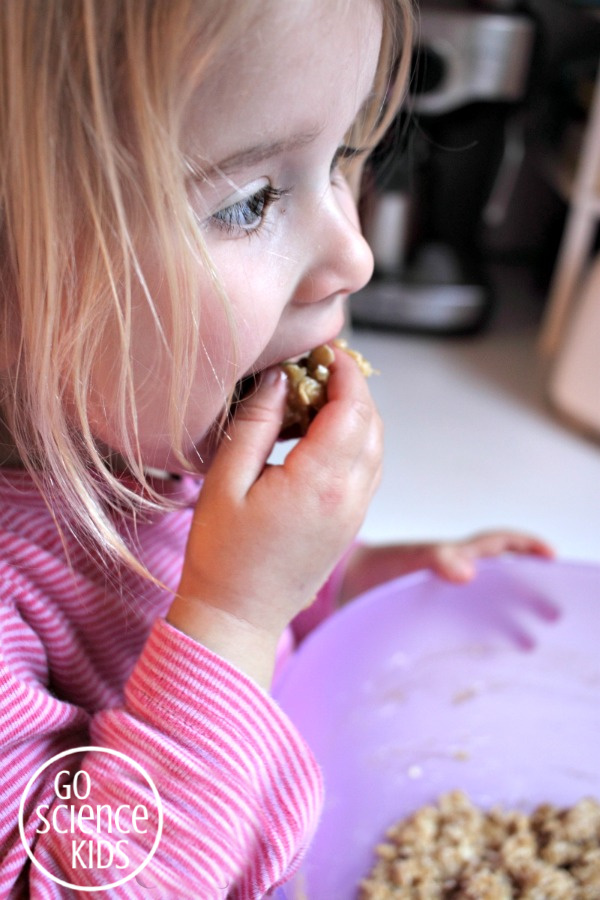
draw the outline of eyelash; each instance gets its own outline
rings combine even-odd
[[[229,234],[239,233],[249,237],[259,232],[265,221],[267,212],[272,205],[290,193],[289,189],[279,189],[270,185],[266,185],[255,193],[232,204],[218,211],[211,216],[211,220],[221,229]],[[336,151],[332,160],[330,168],[330,176],[334,176],[342,160],[348,160],[364,152],[361,148],[356,148],[342,144]]]
[[[258,232],[264,223],[267,211],[275,203],[282,199],[290,190],[276,189],[270,185],[265,185],[253,194],[236,202],[213,214],[211,218],[218,227],[229,233],[242,233],[249,236]]]

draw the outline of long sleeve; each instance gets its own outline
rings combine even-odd
[[[88,716],[74,705],[58,700],[44,683],[43,648],[21,620],[4,610],[1,635],[0,680],[0,712],[2,753],[0,835],[0,897],[89,897],[87,892],[64,888],[30,862],[17,830],[18,804],[27,780],[44,761],[68,747],[92,745],[119,751],[140,764],[156,784],[164,810],[164,827],[158,850],[137,878],[102,894],[108,897],[141,897],[182,898],[258,898],[291,873],[312,835],[321,801],[320,775],[308,749],[277,705],[248,678],[161,619],[157,620],[125,687],[125,703]],[[115,756],[88,751],[76,765],[87,774],[91,790],[84,800],[71,800],[76,806],[145,808],[151,812],[142,834],[126,828],[127,818],[120,820],[121,831],[100,835],[103,845],[127,835],[127,841],[113,855],[113,867],[84,866],[85,852],[73,853],[73,841],[89,840],[88,832],[76,833],[69,821],[70,807],[51,819],[54,804],[54,779],[61,761],[44,772],[33,800],[26,805],[24,828],[35,856],[43,866],[61,880],[84,886],[105,885],[124,877],[116,862],[144,860],[156,831],[155,803],[148,785]],[[54,827],[46,828],[38,812],[40,808]]]
[[[157,807],[150,785],[132,764],[136,763],[155,785],[164,813],[163,833],[153,858],[133,879],[97,894],[108,900],[151,897],[163,900],[250,900],[267,894],[271,887],[291,875],[311,837],[321,804],[321,777],[308,747],[275,702],[248,677],[164,621],[172,591],[177,585],[198,486],[185,480],[176,487],[183,505],[138,526],[136,551],[158,580],[155,584],[128,570],[108,571],[67,532],[60,533],[43,500],[24,472],[5,473],[0,483],[0,898],[7,900],[85,898],[97,895],[60,884],[104,887],[120,880],[147,859],[158,825]],[[29,779],[45,766],[24,799],[24,844],[19,833],[19,806]],[[52,761],[58,754],[89,746],[99,749]],[[78,782],[78,797],[63,800],[63,780],[73,793]]]

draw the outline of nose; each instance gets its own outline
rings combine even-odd
[[[356,205],[346,182],[330,187],[326,196],[319,198],[310,230],[311,237],[310,258],[303,278],[297,289],[295,299],[296,303],[313,303],[338,294],[351,294],[361,289],[371,278],[374,266],[373,252],[362,234]]]

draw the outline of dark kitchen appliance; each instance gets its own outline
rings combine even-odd
[[[376,271],[371,283],[351,299],[351,313],[354,323],[442,333],[469,332],[481,327],[488,315],[492,298],[480,265],[478,238],[481,222],[494,223],[502,219],[524,153],[520,109],[526,94],[535,35],[535,19],[507,0],[480,0],[479,4],[422,3],[410,98],[400,117],[409,139],[378,167],[375,161],[374,186],[365,208],[364,227],[375,256]]]

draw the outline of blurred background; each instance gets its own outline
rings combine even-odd
[[[559,0],[453,0],[421,0],[419,32],[408,104],[369,169],[361,220],[377,261],[372,282],[351,300],[350,340],[381,373],[370,382],[386,424],[385,478],[363,528],[363,537],[377,541],[461,536],[486,527],[510,526],[533,531],[553,542],[562,557],[600,561],[600,261],[598,226],[600,219],[600,3]]]

